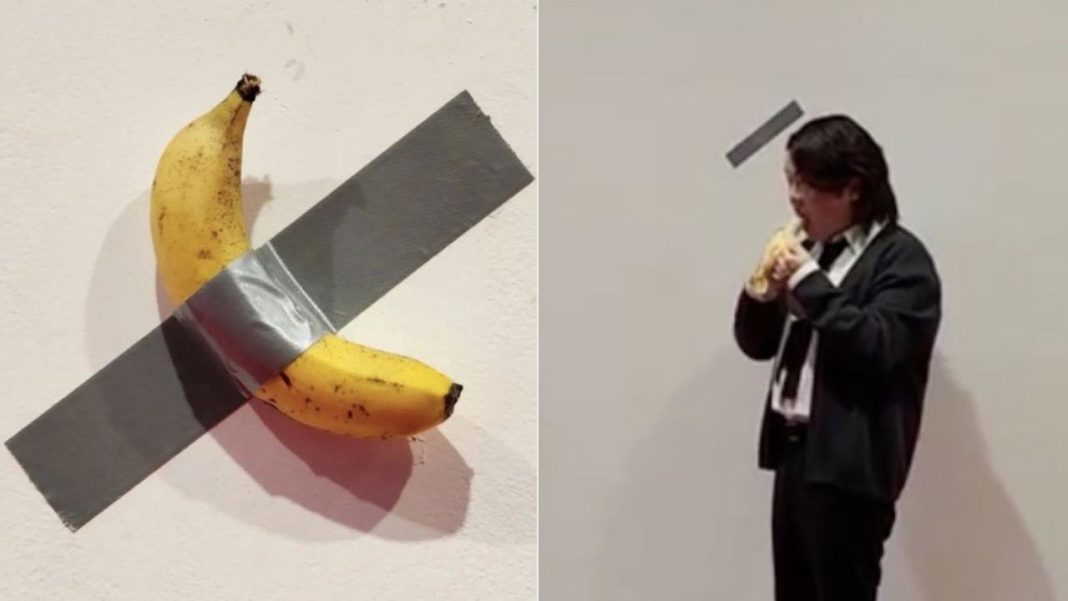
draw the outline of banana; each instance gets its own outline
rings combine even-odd
[[[179,306],[235,259],[252,249],[242,211],[241,183],[243,138],[252,104],[260,92],[260,79],[247,73],[223,100],[175,134],[166,146],[157,166],[151,192],[151,230],[159,277],[169,298]],[[328,333],[262,386],[254,395],[297,421],[318,429],[351,436],[386,438],[411,435],[437,426],[451,415],[463,387],[435,369],[415,359],[368,347]]]
[[[770,285],[770,276],[776,260],[781,252],[789,245],[792,239],[800,239],[802,233],[801,220],[795,217],[786,224],[776,230],[768,244],[760,264],[751,276],[749,281],[750,287],[757,294],[765,294]]]

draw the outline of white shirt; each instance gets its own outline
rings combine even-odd
[[[779,369],[785,344],[790,328],[785,326],[778,352],[772,367],[772,409],[784,415],[788,421],[807,421],[810,414],[812,385],[816,352],[818,341],[818,331],[814,328],[805,361],[801,370],[796,399],[782,398],[781,389],[785,379],[786,372]],[[855,225],[841,234],[848,244],[826,272],[829,280],[837,287],[870,243],[883,227],[885,223],[874,223],[866,236],[861,225]],[[807,276],[820,269],[817,260],[823,249],[823,243],[817,242],[810,251],[811,259],[801,266],[788,280],[787,287],[790,292]],[[791,312],[786,320],[789,327],[798,318]]]

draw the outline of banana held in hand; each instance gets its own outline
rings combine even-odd
[[[243,136],[252,104],[260,91],[260,79],[247,73],[221,102],[177,133],[165,148],[157,168],[151,194],[151,231],[161,282],[171,300],[179,305],[251,247],[242,212],[241,179]],[[299,422],[324,430],[359,437],[387,437],[409,435],[432,428],[449,417],[463,387],[418,360],[370,348],[327,334],[262,386],[255,395]]]
[[[768,244],[760,264],[749,279],[750,288],[757,294],[765,294],[770,285],[769,279],[777,258],[790,244],[791,240],[800,237],[802,230],[800,219],[792,218],[790,222],[776,230]]]

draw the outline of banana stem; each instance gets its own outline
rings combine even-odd
[[[242,98],[243,100],[252,103],[261,91],[261,80],[256,76],[245,72],[234,88]]]

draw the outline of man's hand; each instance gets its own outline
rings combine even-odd
[[[748,282],[746,288],[750,295],[758,300],[767,301],[775,299],[781,291],[786,280],[776,277],[775,271],[780,256],[788,245],[791,238],[781,227],[773,235],[765,247],[761,260]]]
[[[803,265],[811,259],[811,255],[803,248],[796,238],[788,237],[786,241],[776,255],[769,279],[777,283],[781,286],[785,284],[794,273]]]

